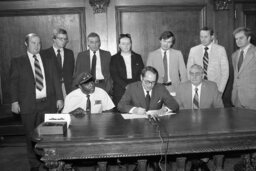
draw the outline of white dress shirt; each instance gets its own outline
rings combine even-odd
[[[99,80],[103,80],[104,78],[103,73],[102,75],[101,60],[99,50],[97,50],[95,54],[96,56],[96,60],[97,58],[96,63],[96,78],[94,79]],[[91,49],[90,51],[90,69],[91,67],[94,53]]]
[[[64,60],[64,49],[62,48],[59,49],[60,50],[61,60],[61,65],[63,68]],[[54,51],[56,56],[57,56],[58,53],[58,48],[56,48],[53,46]]]
[[[170,76],[169,72],[170,74],[170,70],[169,67],[170,69],[169,64],[169,60],[170,62],[169,57],[169,50],[166,51],[167,63],[167,72],[168,70],[167,75],[167,80],[168,78],[167,82],[171,82]],[[164,57],[164,52],[166,52],[162,49],[161,48],[162,57],[162,61]]]
[[[36,92],[36,99],[46,98],[44,97],[48,96],[46,94],[46,85],[45,74],[43,65],[40,54],[36,54],[36,56],[39,62],[40,67],[42,72],[43,78],[43,87],[41,91],[37,89],[36,90],[36,86],[35,85]],[[35,66],[34,64],[35,60],[33,56],[34,55],[29,52],[27,52],[29,59],[32,69],[32,70],[35,77]]]
[[[121,55],[123,58],[125,63],[127,76],[127,79],[132,79],[132,73],[131,58],[131,54],[127,54],[121,53]]]

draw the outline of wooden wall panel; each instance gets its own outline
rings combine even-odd
[[[83,9],[75,10],[71,13],[65,9],[64,11],[59,10],[55,11],[48,11],[50,10],[42,11],[31,11],[27,12],[23,11],[15,15],[12,13],[8,13],[0,18],[0,56],[0,60],[3,95],[4,103],[9,103],[9,71],[11,58],[19,56],[26,53],[26,50],[24,44],[24,37],[29,33],[33,32],[39,34],[41,38],[42,46],[41,50],[52,46],[52,32],[54,28],[60,27],[66,29],[68,33],[69,37],[69,42],[66,47],[73,50],[76,58],[78,52],[84,49],[84,20],[80,21],[83,16]]]
[[[191,6],[177,7],[173,6],[165,7],[161,6],[147,7],[149,6],[141,7],[132,7],[117,7],[117,33],[130,33],[132,37],[133,43],[132,47],[134,51],[142,55],[144,62],[146,61],[147,56],[149,52],[159,48],[160,44],[159,41],[159,37],[162,32],[168,30],[172,31],[175,34],[176,42],[173,48],[181,50],[184,56],[186,62],[188,54],[191,47],[199,43],[199,31],[202,26],[205,22],[205,11],[203,6]]]

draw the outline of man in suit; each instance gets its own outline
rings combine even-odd
[[[170,94],[164,85],[157,83],[158,75],[158,73],[156,69],[150,66],[147,66],[142,70],[141,75],[141,81],[135,82],[128,85],[124,95],[123,96],[118,105],[118,109],[122,112],[129,113],[141,114],[145,114],[149,110],[162,110],[163,105],[164,105],[173,111],[178,111],[179,109],[178,103],[176,101]]]
[[[203,68],[199,65],[198,64],[194,64],[190,67],[189,72],[189,74],[190,80],[180,84],[178,88],[177,89],[176,95],[176,99],[180,107],[180,109],[194,109],[215,108],[219,108],[223,107],[223,103],[222,101],[220,92],[218,90],[216,83],[208,80],[204,80]],[[197,100],[198,106],[195,106],[194,102],[194,98],[197,93]]]
[[[99,35],[93,32],[88,35],[87,40],[88,45],[89,49],[83,52],[80,52],[77,57],[75,71],[74,77],[77,77],[80,73],[85,72],[90,72],[93,76],[95,79],[95,85],[105,90],[106,92],[111,93],[112,85],[112,80],[110,74],[109,68],[109,64],[111,59],[111,55],[110,52],[106,51],[100,49],[101,43]],[[73,89],[75,86],[74,81],[73,83]]]
[[[10,83],[11,101],[12,103],[11,108],[12,112],[21,114],[22,121],[24,125],[27,141],[27,149],[29,162],[32,170],[39,170],[40,162],[37,157],[33,150],[34,145],[31,138],[34,130],[37,125],[42,122],[45,113],[53,113],[59,110],[63,107],[63,98],[61,90],[60,80],[57,73],[56,67],[54,66],[53,59],[40,53],[40,38],[36,33],[31,33],[26,36],[25,40],[25,44],[27,48],[27,53],[19,58],[13,58],[11,62],[10,73]]]
[[[169,91],[175,95],[175,92],[177,87],[180,82],[184,82],[187,81],[187,76],[186,69],[182,53],[178,50],[172,48],[175,43],[175,38],[174,34],[170,31],[166,31],[161,34],[159,38],[161,46],[160,48],[154,51],[149,53],[147,60],[147,66],[152,66],[156,68],[159,74],[159,77],[158,82],[161,83],[166,86]]]
[[[218,90],[216,83],[208,80],[204,80],[204,73],[203,68],[200,66],[202,65],[194,64],[190,67],[189,72],[189,74],[190,80],[186,82],[182,83],[181,83],[177,89],[176,95],[176,99],[180,107],[180,109],[194,109],[215,108],[220,108],[224,107],[222,101],[221,94]],[[190,171],[210,171],[210,170],[207,165],[207,163],[209,159],[207,158],[203,158],[200,160],[194,160],[192,161],[192,165]],[[217,155],[213,157],[220,158],[223,156]]]
[[[57,28],[59,29],[54,29],[53,34],[53,46],[43,51],[46,53],[46,56],[52,57],[54,60],[56,64],[56,69],[57,67],[58,71],[62,85],[62,90],[64,98],[68,93],[70,93],[72,89],[72,84],[74,68],[74,61],[75,63],[73,51],[69,49],[65,48],[65,47],[68,42],[68,36],[67,31],[61,28]]]
[[[120,100],[125,91],[126,87],[129,83],[135,82],[140,80],[140,73],[144,66],[142,59],[140,55],[132,51],[132,40],[130,34],[121,34],[119,38],[119,47],[120,49],[118,53],[113,56],[112,56],[110,64],[110,70],[111,76],[113,80],[113,100],[116,106]]]
[[[200,38],[201,44],[191,48],[189,54],[187,65],[187,69],[189,69],[193,64],[197,64],[202,66],[204,70],[204,79],[212,81],[216,83],[220,92],[223,93],[225,89],[229,76],[229,66],[226,51],[224,47],[217,44],[213,43],[214,38],[214,34],[213,30],[207,27],[203,27],[200,31]],[[190,76],[189,72],[188,71],[188,76]]]
[[[234,80],[232,94],[232,101],[234,106],[239,107],[245,108],[252,109],[256,110],[256,55],[256,47],[250,43],[252,33],[250,29],[243,27],[241,27],[236,29],[233,33],[236,43],[239,48],[239,49],[232,54],[232,59],[234,71]]]

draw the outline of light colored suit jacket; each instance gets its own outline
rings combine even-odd
[[[239,71],[238,73],[237,66],[239,58],[239,50],[238,50],[232,54],[232,59],[234,71],[234,80],[232,94],[232,102],[236,105],[234,102],[236,101],[236,98],[238,98],[240,102],[243,107],[256,110],[256,48],[254,45],[250,45],[249,49],[245,55],[244,59]]]
[[[187,75],[186,68],[183,57],[181,51],[177,50],[171,48],[170,50],[169,48],[169,74],[172,84],[172,86],[168,86],[167,89],[172,92],[176,92],[175,91],[179,83],[187,81]],[[161,83],[163,82],[164,74],[164,67],[162,58],[161,49],[158,49],[154,51],[149,53],[147,60],[147,66],[152,66],[157,69],[157,70],[159,74],[158,82]]]
[[[229,76],[229,65],[225,48],[222,46],[212,43],[211,49],[209,53],[209,59],[207,73],[208,80],[212,81],[216,83],[220,92],[224,92]],[[189,78],[189,72],[190,68],[193,64],[197,64],[203,66],[204,46],[201,44],[191,48],[190,51],[187,64],[188,76]]]
[[[200,109],[209,108],[220,108],[224,107],[223,104],[222,100],[221,95],[218,90],[216,83],[207,80],[203,80],[202,82],[200,100]],[[176,97],[175,97],[178,103],[179,103],[180,109],[192,109],[192,85],[191,81],[188,81],[184,83],[181,83],[177,89],[176,93]]]

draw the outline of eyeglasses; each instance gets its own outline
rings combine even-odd
[[[63,41],[68,41],[68,38],[56,37],[56,39]]]
[[[143,80],[146,85],[155,85],[156,83],[156,81]]]
[[[120,34],[120,38],[126,37],[131,39],[131,35],[127,33],[128,34]]]
[[[193,73],[194,72],[189,72],[190,76],[193,76],[198,77],[202,75],[202,73],[201,72],[197,72]]]

